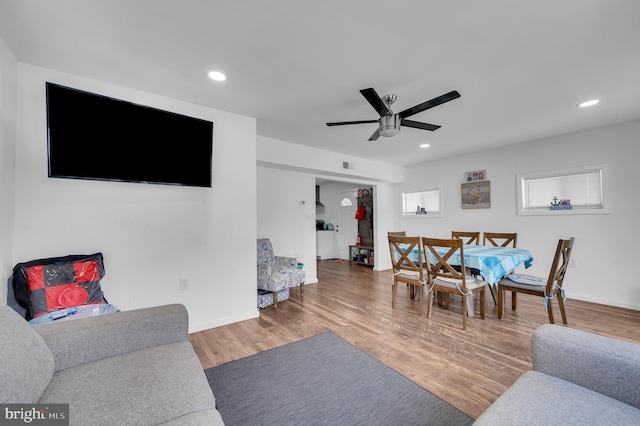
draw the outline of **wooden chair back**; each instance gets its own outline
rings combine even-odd
[[[571,237],[570,239],[560,239],[557,246],[546,285],[530,285],[515,283],[507,278],[500,280],[498,284],[498,318],[504,317],[505,292],[510,291],[512,295],[512,311],[516,310],[518,293],[532,295],[545,298],[544,304],[551,324],[555,324],[551,302],[556,297],[559,306],[562,318],[564,324],[567,324],[567,320],[564,302],[564,293],[563,284],[573,247],[575,238]]]
[[[438,239],[423,237],[421,241],[423,246],[427,271],[428,319],[431,315],[433,293],[462,296],[462,321],[463,329],[466,330],[468,313],[467,312],[468,298],[473,297],[474,293],[479,293],[480,313],[481,318],[485,319],[485,312],[484,308],[486,283],[470,278],[468,284],[464,263],[464,247],[463,240],[458,238],[446,239]],[[453,256],[460,256],[461,265],[450,265]]]
[[[420,244],[420,237],[397,236],[392,235],[388,236],[392,266],[394,274],[402,271],[419,273],[419,276],[422,277],[423,271],[423,257],[422,248]],[[412,253],[413,249],[417,249],[417,258],[414,262],[414,257]]]
[[[517,248],[517,233],[503,233],[487,232],[483,232],[483,245],[486,246],[488,241],[492,246],[503,247],[508,247],[510,244],[512,248]]]
[[[465,270],[464,264],[460,265],[450,265],[448,261],[457,251],[463,260],[464,256],[463,241],[457,238],[449,239],[439,239],[423,237],[422,244],[426,259],[431,259],[431,255],[435,259],[435,263],[430,260],[425,262],[428,276],[429,287],[431,288],[435,279],[439,277],[454,280],[462,280],[463,292],[466,293]],[[436,247],[446,248],[447,252],[442,255],[437,251]]]
[[[575,238],[571,237],[570,239],[564,240],[560,239],[557,246],[547,283],[546,292],[547,295],[553,294],[554,288],[556,284],[561,290],[569,261],[572,252]]]
[[[410,296],[413,298],[416,288],[420,290],[420,314],[422,315],[424,304],[425,282],[423,263],[424,258],[420,238],[419,236],[413,237],[388,235],[393,275],[392,304],[394,308],[396,304],[398,282],[402,282],[410,285]],[[412,252],[416,250],[416,255]]]
[[[480,238],[480,232],[470,232],[456,231],[452,231],[451,236],[452,239],[458,239],[462,240],[464,245],[478,245]]]
[[[406,236],[406,232],[404,231],[389,231],[388,234],[388,236]]]

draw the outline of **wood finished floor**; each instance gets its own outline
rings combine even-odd
[[[369,267],[325,260],[318,262],[318,283],[305,286],[304,298],[300,297],[299,289],[292,289],[290,299],[279,304],[278,308],[269,307],[259,311],[261,317],[191,334],[190,340],[205,369],[324,332],[331,331],[475,419],[526,370],[531,368],[530,337],[537,327],[549,321],[539,297],[520,295],[517,312],[507,308],[503,319],[499,321],[493,299],[488,295],[486,307],[486,319],[470,318],[466,332],[462,330],[460,298],[455,298],[449,311],[434,307],[431,320],[426,318],[426,305],[422,318],[419,312],[419,302],[410,300],[406,286],[399,286],[397,308],[391,308],[391,271],[374,272]],[[640,343],[640,311],[631,310],[568,299],[566,305],[569,327]],[[554,303],[555,318],[560,319],[559,307]]]

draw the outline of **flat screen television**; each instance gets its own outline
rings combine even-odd
[[[211,187],[213,138],[213,122],[145,106],[48,82],[46,82],[48,157],[48,176],[52,178],[84,179],[207,187]]]

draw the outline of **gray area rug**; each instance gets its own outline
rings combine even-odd
[[[208,379],[216,399],[217,406],[226,426],[283,425],[455,425],[470,425],[475,420],[334,334],[327,332],[318,335],[205,370]]]

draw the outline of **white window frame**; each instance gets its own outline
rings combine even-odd
[[[612,208],[610,187],[609,170],[608,164],[596,164],[591,165],[537,172],[522,173],[516,175],[517,197],[517,214],[522,216],[535,215],[582,215],[605,214],[611,214]],[[525,184],[525,180],[568,176],[592,173],[599,170],[601,178],[602,206],[593,207],[583,207],[575,206],[569,210],[552,210],[549,208],[525,208],[526,191]]]
[[[403,218],[411,217],[422,218],[439,218],[444,217],[443,190],[442,186],[432,187],[432,188],[414,191],[402,191],[402,197],[401,210]],[[416,209],[406,210],[405,212],[405,195],[408,194],[424,193],[425,192],[437,192],[439,207],[439,211],[431,210],[426,210],[428,214],[416,214]]]
[[[352,201],[349,197],[344,197],[341,201],[339,205],[341,207],[351,207],[353,206],[353,202]]]

